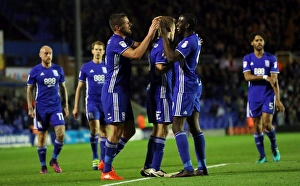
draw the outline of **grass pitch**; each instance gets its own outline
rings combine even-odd
[[[147,140],[129,142],[121,153],[116,158],[113,164],[118,174],[126,179],[122,181],[100,181],[100,172],[92,170],[91,153],[90,144],[75,144],[65,145],[58,159],[63,172],[59,174],[54,172],[52,167],[48,166],[48,174],[44,175],[39,174],[40,167],[36,147],[6,148],[0,149],[0,186],[11,186],[15,185],[30,186],[42,185],[49,186],[71,186],[78,185],[82,186],[107,185],[132,185],[137,186],[141,185],[145,186],[162,185],[166,186],[170,185],[174,186],[181,185],[239,185],[266,185],[270,186],[279,185],[300,185],[300,133],[277,133],[277,142],[281,155],[281,162],[274,162],[271,155],[269,139],[265,135],[265,146],[268,162],[263,164],[254,164],[258,157],[258,153],[256,149],[252,135],[236,136],[206,136],[206,147],[207,164],[209,167],[209,176],[201,177],[175,178],[145,178],[140,176],[139,172],[144,162],[146,152]],[[174,139],[168,139],[166,143],[165,153],[162,165],[162,169],[169,173],[174,173],[183,168]],[[197,167],[192,138],[189,138],[192,162],[195,168]],[[47,157],[47,163],[52,156],[53,146],[48,144]]]

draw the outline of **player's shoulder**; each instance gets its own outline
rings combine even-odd
[[[264,55],[269,58],[276,58],[274,54],[268,52],[264,52]]]
[[[254,52],[247,54],[244,56],[244,60],[246,60],[251,59],[254,55],[255,57]]]

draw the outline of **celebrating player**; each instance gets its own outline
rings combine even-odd
[[[131,67],[131,59],[138,59],[142,57],[146,50],[150,42],[153,38],[159,25],[159,21],[156,17],[152,22],[147,35],[141,43],[136,42],[128,38],[131,33],[131,27],[132,25],[125,13],[111,15],[109,22],[110,26],[114,33],[108,41],[106,51],[107,75],[103,86],[101,98],[105,115],[106,122],[110,125],[110,131],[106,143],[106,150],[104,164],[104,168],[100,178],[102,180],[122,180],[123,178],[117,175],[115,171],[112,168],[112,163],[114,158],[127,142],[135,133],[134,117],[130,100],[130,89]]]
[[[147,153],[145,161],[144,166],[140,172],[142,176],[147,176],[164,177],[166,173],[160,168],[164,152],[165,143],[168,132],[168,126],[172,121],[172,72],[170,69],[172,68],[173,64],[167,62],[166,56],[164,55],[163,46],[163,41],[161,37],[161,33],[162,32],[158,31],[158,37],[152,45],[152,49],[149,58],[149,65],[150,67],[148,76],[149,82],[147,89],[147,112],[149,123],[153,123],[152,133],[148,142]],[[173,18],[168,16],[164,16],[161,18],[161,22],[166,25],[168,32],[168,38],[171,42],[174,40],[175,28],[175,24],[176,20]]]
[[[208,175],[206,164],[205,149],[205,139],[203,133],[200,128],[199,122],[200,104],[200,99],[202,91],[202,84],[196,72],[196,68],[198,64],[201,48],[201,41],[197,34],[195,34],[195,29],[197,25],[197,19],[193,14],[185,13],[180,16],[177,22],[176,27],[179,35],[183,36],[183,38],[176,47],[175,52],[171,47],[167,35],[166,28],[162,27],[164,51],[169,62],[174,64],[174,74],[175,82],[172,101],[173,101],[173,124],[172,128],[176,141],[178,149],[184,168],[181,172],[171,176],[172,177],[186,177],[198,175]],[[184,130],[184,125],[186,121],[193,136],[196,154],[198,159],[198,168],[195,173],[190,157],[189,150],[189,146],[186,134]]]

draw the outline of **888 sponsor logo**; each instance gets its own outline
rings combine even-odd
[[[254,75],[258,76],[262,76],[265,75],[265,69],[263,68],[254,68]]]
[[[55,86],[56,82],[56,79],[54,78],[45,78],[44,80],[44,84],[48,86],[48,87]]]
[[[105,77],[105,75],[94,75],[94,81],[98,83],[99,84],[100,83],[104,83]]]

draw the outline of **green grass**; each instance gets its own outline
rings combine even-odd
[[[39,175],[40,165],[35,147],[9,148],[4,148],[0,149],[0,185],[20,185],[24,186],[31,185],[59,186],[90,185],[96,185],[113,184],[123,182],[121,185],[132,185],[136,186],[143,185],[170,185],[174,186],[181,185],[249,185],[253,186],[260,185],[300,185],[300,160],[299,151],[300,133],[286,133],[284,134],[277,134],[277,141],[282,158],[280,162],[273,162],[270,150],[270,144],[268,139],[265,135],[265,146],[268,162],[264,164],[254,164],[258,157],[258,153],[254,144],[254,140],[252,135],[238,136],[206,136],[207,153],[206,151],[208,166],[223,164],[227,165],[217,167],[209,168],[210,176],[200,177],[178,178],[154,178],[137,180],[142,178],[139,173],[140,169],[143,165],[146,151],[147,140],[129,142],[125,148],[116,158],[114,162],[114,166],[118,174],[124,177],[125,181],[101,181],[99,178],[101,172],[92,170],[91,163],[91,152],[89,144],[83,144],[65,145],[59,157],[60,166],[64,169],[60,175],[56,173],[48,165],[49,173],[45,175]],[[174,139],[168,139],[165,150],[165,155],[162,164],[162,169],[169,173],[175,172],[183,168],[177,151],[176,144]],[[193,150],[193,143],[190,137],[191,156],[195,169],[197,164]],[[51,158],[53,146],[48,145],[47,162]],[[133,182],[124,182],[126,181],[135,181]]]

